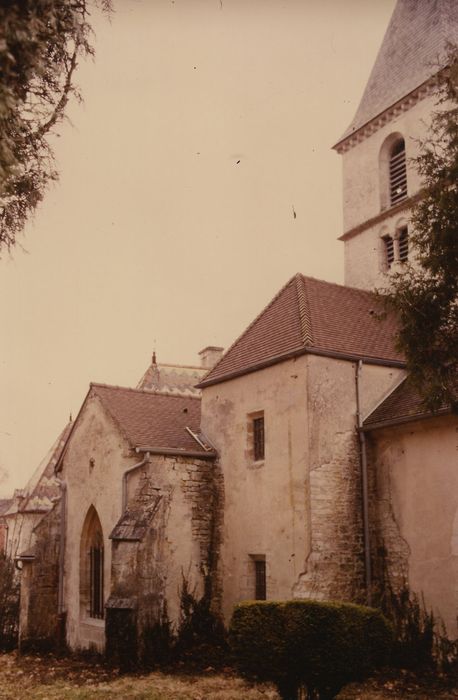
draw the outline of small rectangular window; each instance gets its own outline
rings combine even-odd
[[[254,598],[257,600],[266,600],[266,563],[265,558],[258,555],[254,560],[255,583]]]
[[[253,419],[253,455],[255,461],[264,460],[265,451],[264,447],[265,443],[264,416],[260,416]]]

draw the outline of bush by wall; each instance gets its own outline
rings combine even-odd
[[[346,683],[366,676],[375,668],[387,663],[392,645],[392,628],[379,610],[343,603],[335,603],[304,600],[282,602],[265,601],[242,603],[235,608],[231,622],[229,636],[230,643],[239,671],[247,678],[273,682],[284,700],[296,700],[300,687],[305,687],[309,698],[332,700]]]
[[[458,639],[451,640],[443,622],[439,617],[435,617],[432,611],[427,609],[424,599],[410,590],[409,586],[405,583],[401,590],[395,591],[387,584],[380,602],[380,606],[384,614],[390,621],[394,627],[395,639],[391,661],[392,665],[416,671],[430,671],[448,675],[458,678]]]
[[[5,650],[9,650],[17,646],[18,634],[19,612],[19,586],[17,578],[15,575],[14,562],[3,553],[0,553],[0,649]]]
[[[198,598],[190,588],[187,579],[183,577],[180,599],[180,616],[173,649],[173,657],[175,661],[184,662],[195,668],[210,666],[216,669],[227,664],[227,649],[226,632],[222,619],[211,609],[211,593],[206,586],[202,597]]]

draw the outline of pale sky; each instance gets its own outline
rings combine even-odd
[[[81,64],[77,78],[85,103],[70,105],[71,124],[63,125],[55,142],[61,178],[46,198],[12,254],[0,258],[0,468],[9,474],[0,485],[0,496],[6,496],[26,482],[73,412],[75,417],[91,381],[134,387],[148,365],[155,346],[159,361],[198,364],[197,352],[208,344],[228,347],[288,279],[297,272],[336,282],[343,282],[343,245],[336,240],[342,232],[340,158],[331,148],[353,117],[396,1],[390,0],[116,0],[112,21],[94,16],[96,59]]]

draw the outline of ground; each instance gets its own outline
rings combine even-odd
[[[278,696],[270,686],[260,685],[253,686],[245,683],[228,668],[223,673],[215,674],[210,669],[199,675],[154,673],[139,675],[123,675],[92,661],[32,655],[19,655],[14,652],[0,655],[0,700],[102,700],[212,700],[277,700]],[[458,700],[458,687],[452,688],[434,678],[420,680],[411,674],[401,672],[384,675],[360,685],[349,686],[339,696],[339,700],[392,700],[402,698],[409,700]]]

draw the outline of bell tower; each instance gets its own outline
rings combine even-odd
[[[345,245],[345,284],[366,289],[381,288],[387,285],[390,272],[399,268],[413,256],[409,244],[409,212],[418,195],[421,181],[410,160],[418,154],[418,142],[426,137],[433,110],[437,110],[436,77],[441,67],[445,65],[448,43],[458,44],[458,3],[453,0],[398,0],[354,119],[334,148],[343,157],[343,209],[344,231],[340,238]]]

